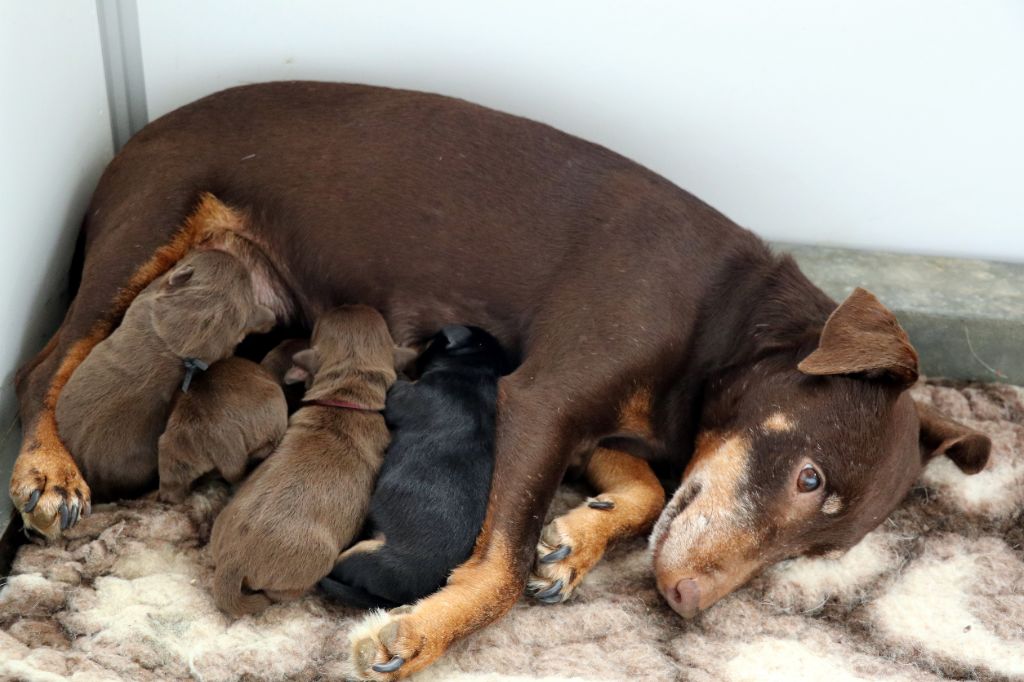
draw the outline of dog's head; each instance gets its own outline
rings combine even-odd
[[[509,371],[509,362],[499,342],[491,334],[477,327],[454,325],[447,325],[430,340],[426,349],[416,361],[416,370],[419,375],[436,368],[440,368],[454,363],[461,367],[472,366],[492,371],[498,374],[503,374]]]
[[[152,286],[148,293],[152,295],[151,320],[154,330],[174,354],[182,358],[195,358],[209,364],[230,356],[238,344],[247,334],[267,332],[275,325],[275,315],[271,310],[257,302],[250,273],[238,259],[223,251],[196,251],[188,255]]]
[[[330,398],[354,402],[376,410],[383,410],[387,390],[396,379],[396,367],[405,361],[404,349],[396,348],[384,319],[378,311],[366,305],[347,305],[327,311],[317,319],[310,342],[310,347],[293,355],[293,364],[284,377],[286,384],[306,383],[306,400]]]
[[[946,454],[967,474],[984,469],[990,449],[989,438],[916,405],[906,390],[918,379],[918,356],[894,316],[871,293],[858,289],[830,315],[812,352],[789,349],[763,356],[753,366],[737,367],[716,379],[705,402],[696,447],[680,485],[655,527],[651,540],[659,590],[677,613],[689,617],[706,608],[772,563],[800,555],[835,555],[848,549],[884,520],[906,495],[927,460]]]

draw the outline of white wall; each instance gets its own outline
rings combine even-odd
[[[5,491],[12,456],[18,440],[12,428],[17,411],[12,380],[15,369],[42,347],[63,314],[62,298],[73,245],[89,195],[112,152],[111,132],[95,5],[90,2],[67,3],[61,0],[2,1],[0,7],[0,201],[3,219],[0,228],[0,410],[0,491]],[[0,532],[4,526],[8,497],[5,492],[0,493]]]
[[[822,3],[818,0],[730,0],[706,2],[592,0],[491,3],[472,0],[326,2],[148,0],[138,5],[149,114],[156,116],[207,93],[236,84],[275,79],[313,78],[364,82],[442,92],[538,119],[612,148],[646,164],[770,239],[1024,261],[1024,4],[1017,0],[854,0]]]

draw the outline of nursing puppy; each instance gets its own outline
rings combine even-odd
[[[286,377],[288,372],[294,365],[292,358],[297,353],[309,348],[310,342],[308,338],[289,338],[281,342],[267,353],[260,362],[260,365],[272,375],[276,383],[282,387],[287,406],[288,416],[301,408],[305,387],[303,382],[286,383]]]
[[[181,502],[196,479],[215,470],[229,483],[237,483],[243,478],[251,462],[264,459],[277,445],[286,430],[288,421],[287,403],[281,385],[271,372],[257,363],[238,357],[230,357],[215,364],[194,379],[188,391],[179,394],[164,432],[158,442],[159,480],[159,499],[168,502]]]
[[[257,304],[249,271],[234,256],[218,251],[199,251],[186,256],[177,266],[147,287],[129,306],[119,327],[93,349],[69,379],[56,405],[58,430],[92,490],[93,501],[135,496],[156,486],[158,473],[158,440],[166,425],[175,397],[188,390],[197,373],[232,355],[235,346],[249,333],[268,331],[276,321],[270,308]],[[67,528],[83,510],[79,502],[61,506],[61,528]],[[112,450],[121,456],[110,457]]]
[[[361,528],[389,435],[382,413],[388,388],[395,382],[395,347],[382,316],[367,306],[347,306],[327,312],[316,321],[310,349],[296,353],[287,380],[307,383],[304,406],[293,415],[278,449],[253,472],[214,523],[211,542],[216,566],[213,591],[217,605],[234,616],[257,612],[274,601],[302,596],[332,569],[342,549],[348,546]]]
[[[493,469],[497,380],[507,369],[505,356],[496,339],[480,329],[452,325],[438,332],[417,364],[421,378],[415,383],[398,381],[388,394],[386,415],[392,438],[370,505],[370,512],[364,534],[370,537],[344,552],[329,576],[320,583],[329,596],[350,605],[364,608],[389,607],[411,603],[432,593],[444,585],[451,571],[469,557],[484,519]]]

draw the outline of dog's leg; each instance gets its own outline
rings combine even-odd
[[[195,443],[181,430],[186,427],[179,427],[163,432],[158,441],[158,465],[159,485],[158,500],[170,503],[179,503],[185,499],[193,482],[200,476],[212,469],[212,465],[204,457],[197,457]]]
[[[340,553],[335,563],[341,563],[355,554],[376,552],[386,545],[384,539],[367,539],[359,542]]]
[[[537,556],[528,588],[534,597],[545,603],[557,603],[569,598],[585,576],[600,560],[610,542],[642,534],[652,526],[665,504],[665,492],[647,462],[620,451],[600,448],[593,453],[585,473],[587,479],[599,494],[545,526],[537,547]]]
[[[563,380],[537,385],[524,378],[542,374],[524,365],[513,375],[502,380],[499,391],[498,426],[494,476],[485,522],[471,558],[453,571],[445,588],[411,607],[403,606],[386,614],[374,614],[349,635],[353,646],[351,661],[357,678],[372,680],[395,680],[416,672],[437,660],[453,642],[500,618],[514,605],[523,591],[543,517],[566,467],[571,443],[567,442],[565,417],[572,414],[572,401],[565,396]]]

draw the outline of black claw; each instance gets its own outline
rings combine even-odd
[[[589,508],[600,510],[609,510],[614,509],[615,505],[614,501],[598,500],[593,500],[587,503]]]
[[[568,556],[571,552],[572,548],[567,545],[561,545],[552,552],[539,558],[539,562],[543,564],[548,564],[560,561]]]
[[[41,494],[42,490],[36,490],[32,492],[26,505],[24,506],[23,511],[27,513],[31,513],[35,508],[37,504]]]
[[[92,502],[86,502],[84,508],[82,515],[85,516],[90,516],[92,512],[91,503]]]
[[[550,597],[544,598],[537,598],[541,603],[548,604],[557,604],[562,601],[561,594],[557,594]]]
[[[562,579],[558,579],[552,586],[541,592],[536,593],[534,596],[537,600],[549,602],[547,601],[556,596],[561,592],[563,585]]]
[[[65,501],[62,501],[58,509],[60,517],[60,526],[61,530],[67,530],[70,518],[70,513],[67,505]]]
[[[70,523],[70,527],[74,527],[78,522],[80,518],[81,509],[80,504],[76,502],[72,508],[72,515]]]
[[[388,673],[396,671],[404,664],[405,660],[401,656],[395,655],[388,663],[382,664],[374,664],[371,666],[373,671],[380,673]]]

